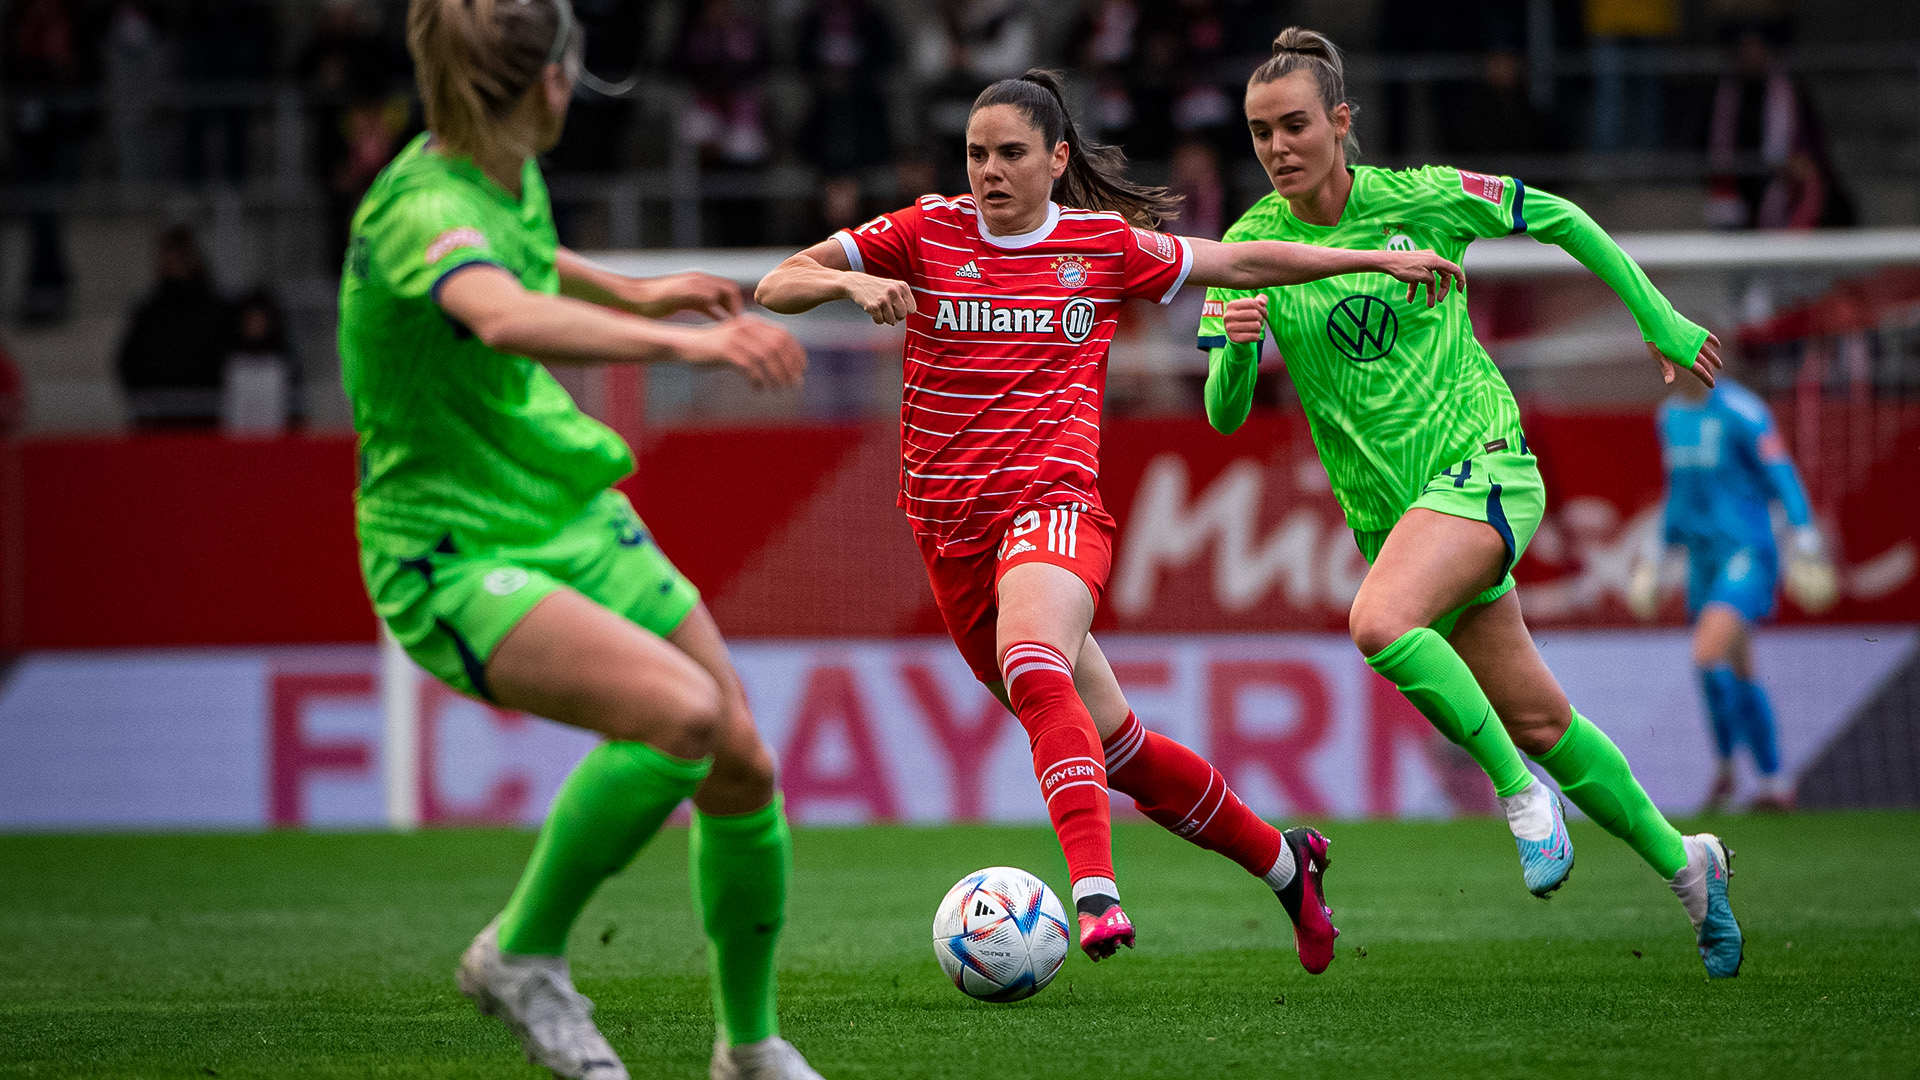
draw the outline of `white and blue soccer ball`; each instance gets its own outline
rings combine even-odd
[[[934,950],[944,972],[956,987],[973,998],[994,1002],[1014,1002],[1036,994],[1053,980],[1066,958],[1071,940],[1065,913],[1059,899],[1040,879],[1016,867],[990,867],[966,876],[947,893],[937,909],[932,928]]]

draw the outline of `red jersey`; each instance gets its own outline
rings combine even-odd
[[[987,234],[970,195],[952,199],[929,194],[914,205],[835,234],[854,270],[907,282],[917,297],[916,309],[907,317],[902,425],[903,461],[900,500],[916,531],[936,539],[941,555],[964,555],[992,546],[1008,514],[1033,507],[1076,503],[1098,508],[1099,417],[1107,354],[1122,301],[1140,296],[1167,304],[1185,281],[1193,258],[1184,238],[1130,226],[1119,213],[1070,209],[1049,202],[1047,220],[1031,233],[1005,237]]]

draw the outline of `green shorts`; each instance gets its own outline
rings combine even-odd
[[[623,494],[610,489],[597,497],[584,513],[542,543],[477,551],[457,551],[451,537],[413,557],[400,557],[362,546],[362,569],[376,610],[417,663],[458,691],[492,701],[485,668],[499,642],[541,599],[567,586],[660,637],[671,635],[699,600],[698,591],[661,552]]]
[[[1493,602],[1515,587],[1511,571],[1522,555],[1544,516],[1545,494],[1534,454],[1504,450],[1472,457],[1433,476],[1408,509],[1419,508],[1489,524],[1499,533],[1506,545],[1507,557],[1501,582],[1435,621],[1431,628],[1448,637],[1461,614],[1469,607]],[[1370,564],[1375,560],[1391,529],[1353,532],[1358,548]]]

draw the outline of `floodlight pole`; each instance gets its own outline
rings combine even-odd
[[[420,720],[421,686],[419,670],[383,620],[380,633],[381,694],[384,718],[383,754],[385,810],[388,827],[396,831],[413,831],[420,824]]]

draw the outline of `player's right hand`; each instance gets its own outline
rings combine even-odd
[[[1382,269],[1397,280],[1408,284],[1407,301],[1413,303],[1421,286],[1425,285],[1427,292],[1427,307],[1431,308],[1446,299],[1450,289],[1464,290],[1466,285],[1464,271],[1455,263],[1427,250],[1383,251]]]
[[[755,389],[785,388],[800,384],[807,362],[805,351],[790,332],[764,319],[747,315],[728,319],[703,332],[702,348],[688,358],[693,361],[725,364],[737,368]]]
[[[857,272],[847,272],[848,297],[866,311],[876,324],[894,325],[905,319],[916,307],[911,288],[903,281],[877,277]]]
[[[1720,354],[1721,344],[1716,335],[1710,333],[1700,350],[1689,370],[1694,377],[1710,389],[1715,385],[1715,374],[1722,365]],[[1664,354],[1651,342],[1646,342],[1646,347],[1661,367],[1664,383],[1671,384],[1676,376],[1676,363]]]
[[[1236,299],[1229,302],[1224,309],[1224,327],[1229,341],[1240,344],[1255,343],[1262,340],[1269,297],[1264,293],[1256,296]]]
[[[1659,593],[1660,564],[1651,560],[1642,560],[1634,567],[1627,592],[1627,604],[1632,613],[1643,622],[1652,622],[1657,618],[1660,600]]]

